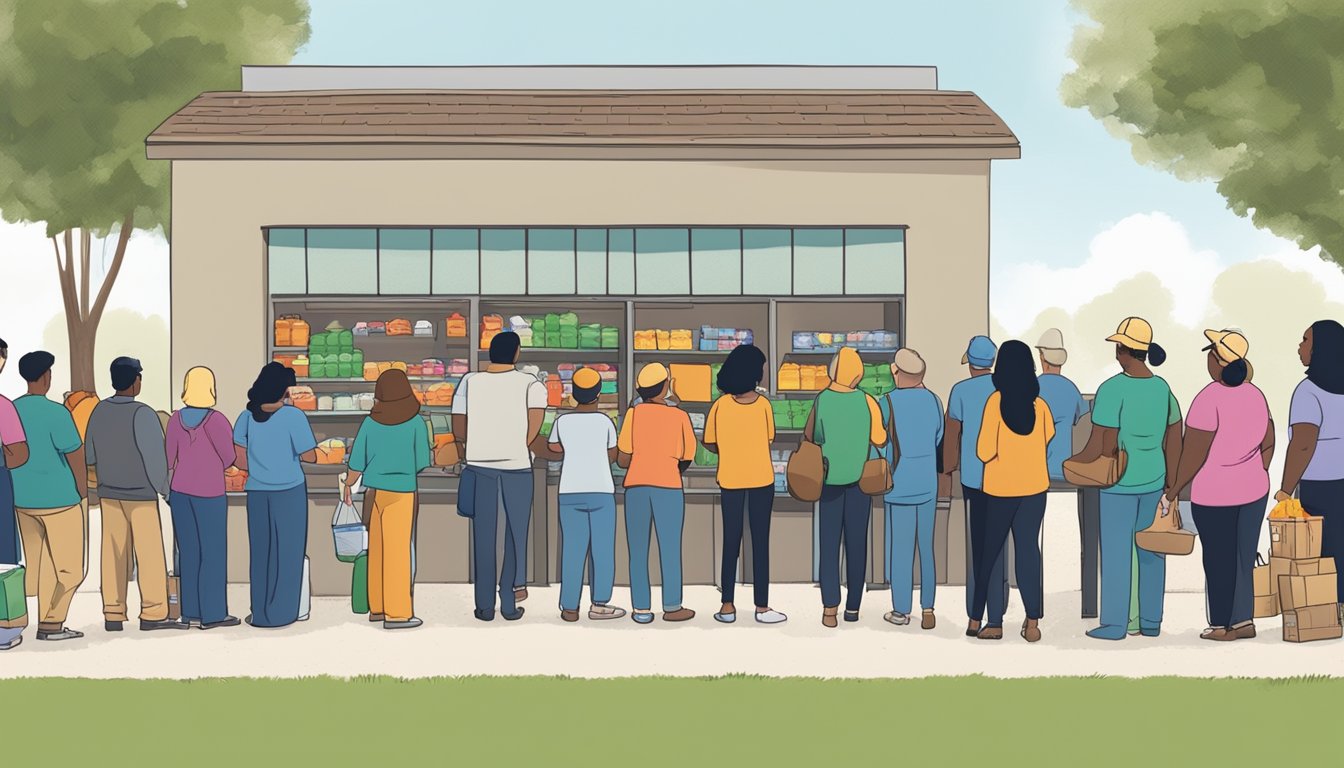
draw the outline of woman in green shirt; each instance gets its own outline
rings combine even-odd
[[[805,438],[820,445],[826,470],[820,502],[820,576],[823,605],[822,625],[832,628],[838,626],[837,611],[840,600],[839,562],[842,542],[845,554],[847,592],[845,621],[857,621],[862,597],[866,584],[866,564],[871,498],[859,488],[860,475],[873,447],[885,445],[887,437],[879,407],[874,399],[857,388],[863,374],[862,360],[853,348],[842,348],[830,364],[831,385],[819,395],[805,431]]]
[[[430,445],[428,429],[419,412],[420,406],[404,370],[389,370],[380,375],[375,386],[375,406],[360,427],[350,454],[348,474],[344,490],[345,501],[350,504],[352,487],[362,479],[364,487],[372,494],[372,503],[365,505],[369,539],[368,566],[368,597],[371,621],[382,621],[385,629],[405,629],[420,626],[422,621],[414,616],[412,601],[412,533],[417,500],[416,493],[418,472],[430,466]]]

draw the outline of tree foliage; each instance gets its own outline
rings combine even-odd
[[[1327,256],[1344,265],[1344,2],[1335,0],[1073,0],[1096,23],[1077,27],[1070,52],[1078,68],[1064,78],[1060,91],[1066,104],[1085,109],[1131,143],[1136,160],[1171,171],[1183,179],[1213,180],[1233,211],[1306,249],[1319,245]]]

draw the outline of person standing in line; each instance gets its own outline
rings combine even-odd
[[[28,384],[28,394],[13,402],[27,439],[29,460],[12,471],[15,502],[26,565],[26,593],[38,596],[38,641],[61,641],[81,638],[84,634],[65,626],[72,598],[84,578],[87,530],[80,500],[87,497],[84,449],[71,414],[61,404],[46,398],[51,389],[54,356],[44,350],[25,354],[19,361],[19,374]]]
[[[667,368],[659,363],[649,363],[639,371],[635,384],[641,402],[628,410],[618,434],[618,465],[627,470],[624,482],[627,537],[630,557],[630,572],[633,620],[643,625],[654,620],[649,573],[649,545],[652,532],[657,534],[662,581],[663,619],[670,622],[684,622],[693,618],[696,612],[683,606],[682,543],[685,510],[682,474],[695,457],[697,442],[689,417],[684,411],[667,401],[674,388]]]
[[[1115,345],[1115,356],[1122,371],[1099,386],[1093,406],[1094,429],[1078,460],[1087,463],[1126,452],[1127,466],[1117,485],[1101,491],[1101,590],[1100,625],[1086,633],[1094,639],[1121,640],[1127,636],[1135,535],[1153,524],[1167,478],[1175,473],[1181,447],[1182,416],[1180,406],[1166,382],[1148,367],[1161,365],[1167,357],[1164,349],[1154,342],[1153,327],[1143,318],[1131,317],[1121,322],[1116,332],[1105,340]],[[1152,638],[1160,635],[1165,589],[1165,556],[1138,548],[1138,594],[1141,634]]]
[[[1247,357],[1250,345],[1240,332],[1207,330],[1206,365],[1212,381],[1192,401],[1186,417],[1185,433],[1177,470],[1170,479],[1162,501],[1162,515],[1179,514],[1179,493],[1193,483],[1191,495],[1192,511],[1202,544],[1210,627],[1200,635],[1204,640],[1229,641],[1255,637],[1253,575],[1260,528],[1265,515],[1270,484],[1268,470],[1274,451],[1274,429],[1265,395],[1251,382],[1253,371]]]
[[[229,614],[227,602],[227,502],[224,474],[236,461],[231,425],[225,415],[214,409],[216,399],[215,376],[209,368],[195,366],[186,372],[181,396],[183,407],[172,414],[166,431],[166,455],[171,474],[169,504],[178,546],[182,621],[206,630],[240,625],[240,619]]]
[[[18,564],[20,560],[19,531],[15,507],[11,471],[23,465],[28,459],[28,447],[20,419],[12,401],[0,393],[0,488],[0,564]],[[0,651],[10,650],[22,643],[22,627],[0,630]],[[0,374],[4,369],[8,361],[9,348],[6,342],[0,338]]]
[[[1321,556],[1335,558],[1337,564],[1344,564],[1344,326],[1333,320],[1323,320],[1312,324],[1306,331],[1298,348],[1299,361],[1306,369],[1305,379],[1296,387],[1291,400],[1289,418],[1289,440],[1280,488],[1275,495],[1276,503],[1290,499],[1295,491],[1307,513],[1323,518]],[[1344,567],[1338,567],[1337,573],[1340,595],[1344,595]]]
[[[983,486],[988,511],[983,519],[984,530],[972,538],[981,548],[974,558],[978,569],[974,599],[976,612],[984,611],[991,582],[982,578],[1002,556],[1008,533],[1012,533],[1019,590],[1026,616],[1020,635],[1030,643],[1041,640],[1039,621],[1043,616],[1043,574],[1040,546],[1040,536],[1049,485],[1048,446],[1055,435],[1055,419],[1042,397],[1030,349],[1021,341],[1008,341],[1000,348],[992,380],[996,388],[986,405],[977,442],[977,457],[985,463]],[[1003,615],[991,612],[977,637],[983,640],[1001,640]]]
[[[101,584],[106,632],[121,632],[127,617],[127,589],[132,560],[136,565],[136,582],[141,596],[140,630],[189,629],[188,623],[168,619],[167,569],[158,499],[169,495],[168,466],[165,451],[165,436],[154,409],[136,400],[142,388],[142,367],[137,359],[118,356],[109,367],[115,395],[97,404],[90,418],[85,449],[86,464],[97,472],[100,507],[102,514]]]
[[[600,375],[593,369],[581,368],[573,374],[572,383],[576,408],[556,419],[547,438],[539,436],[533,440],[533,450],[539,457],[562,462],[558,499],[562,542],[560,606],[562,619],[567,622],[578,622],[585,567],[591,552],[590,585],[592,603],[588,613],[589,620],[616,620],[626,615],[625,609],[609,605],[614,589],[615,565],[616,508],[611,464],[616,461],[618,436],[612,419],[597,409],[602,382]]]
[[[983,464],[977,455],[976,446],[986,403],[994,390],[991,374],[997,352],[995,343],[986,336],[975,336],[970,341],[961,363],[969,367],[969,377],[954,385],[948,397],[944,444],[944,471],[949,476],[959,468],[967,519],[966,609],[968,617],[967,636],[978,637],[984,615],[974,610],[975,581],[974,532],[985,530],[984,517],[987,509],[983,489]],[[1004,565],[1000,558],[988,573],[989,584],[997,586],[987,592],[988,611],[1000,616],[1006,610],[1009,587]]]
[[[934,544],[938,488],[938,446],[944,435],[943,407],[937,396],[924,387],[925,362],[915,350],[904,348],[896,352],[892,366],[896,388],[879,402],[889,438],[885,453],[893,468],[892,489],[885,495],[885,513],[887,575],[891,590],[893,609],[883,617],[887,622],[900,626],[910,624],[913,600],[914,552],[918,541],[920,575],[921,627],[928,631],[937,625],[934,610],[937,579]]]
[[[1061,372],[1068,358],[1061,330],[1050,328],[1042,335],[1036,347],[1041,365],[1041,371],[1038,377],[1040,396],[1049,408],[1054,420],[1054,436],[1048,447],[1048,462],[1049,476],[1052,481],[1064,481],[1063,462],[1073,455],[1073,429],[1089,411],[1089,405],[1074,382]]]
[[[429,428],[420,414],[420,404],[404,371],[394,369],[381,373],[375,385],[375,403],[370,414],[361,424],[351,451],[343,493],[345,503],[351,503],[352,488],[362,480],[365,491],[373,496],[365,523],[369,532],[368,551],[368,597],[370,621],[382,621],[385,630],[418,628],[424,622],[415,616],[413,607],[412,532],[416,504],[419,473],[431,465]]]
[[[249,473],[246,482],[250,567],[251,614],[244,619],[249,625],[262,628],[279,628],[298,622],[303,589],[303,573],[307,539],[308,499],[302,463],[317,462],[316,441],[305,413],[288,402],[288,390],[296,384],[295,371],[275,361],[264,365],[248,394],[248,404],[234,425],[235,466]]]
[[[787,616],[769,606],[770,526],[774,500],[774,472],[770,451],[775,435],[773,410],[767,398],[757,391],[765,375],[766,357],[759,347],[744,343],[730,352],[718,374],[717,383],[722,395],[711,406],[704,428],[704,442],[706,449],[718,455],[717,480],[720,487],[723,522],[723,547],[720,581],[724,603],[713,617],[722,624],[736,621],[735,596],[738,560],[746,517],[751,531],[753,584],[756,623],[777,624],[787,620]]]
[[[508,622],[522,618],[525,610],[516,603],[526,597],[526,557],[533,491],[532,456],[529,447],[541,431],[547,403],[546,387],[535,377],[516,369],[521,343],[517,334],[506,330],[491,340],[487,370],[465,375],[454,393],[452,409],[453,433],[465,446],[466,465],[459,490],[459,512],[472,518],[475,597],[475,619],[492,622],[495,615],[494,585],[498,583],[500,612]],[[502,565],[497,566],[496,550],[499,527],[499,498],[503,499],[504,552]]]
[[[846,567],[846,600],[844,621],[857,623],[866,581],[868,536],[873,501],[859,486],[864,466],[875,447],[880,449],[888,440],[880,407],[872,397],[857,388],[863,376],[863,366],[860,356],[853,348],[844,347],[833,357],[829,369],[831,385],[819,394],[806,427],[804,438],[820,445],[826,470],[819,506],[820,530],[820,577],[823,606],[822,625],[829,628],[838,627],[837,614],[840,601],[840,564],[842,548]]]

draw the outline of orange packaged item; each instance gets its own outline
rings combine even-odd
[[[278,353],[273,356],[273,360],[287,367],[293,368],[298,355],[294,354],[284,354]]]
[[[346,457],[346,448],[344,442],[336,438],[332,438],[319,443],[317,447],[317,463],[321,465],[335,465],[343,463]]]
[[[687,402],[707,403],[711,401],[711,369],[709,365],[703,364],[671,364],[670,373],[677,399]]]
[[[365,362],[363,366],[363,377],[365,381],[376,381],[380,372],[379,367],[379,363],[375,362]]]
[[[560,407],[564,398],[564,388],[562,380],[556,376],[552,376],[547,379],[546,385],[549,407]]]
[[[396,318],[386,323],[385,331],[386,336],[409,336],[413,335],[413,326],[410,321],[402,318]]]
[[[671,335],[669,331],[663,330],[656,330],[656,334],[657,350],[664,351],[671,349]]]
[[[248,473],[231,466],[225,470],[225,480],[226,492],[233,492],[235,493],[244,491]]]
[[[291,366],[290,366],[295,372],[296,377],[301,378],[306,378],[310,376],[310,361],[307,355],[300,354],[296,356]]]
[[[685,351],[693,349],[693,333],[689,330],[671,330],[669,337],[669,349],[674,350]]]
[[[312,388],[305,386],[296,386],[289,389],[289,395],[293,405],[301,410],[308,411],[317,411],[317,399]]]
[[[800,365],[793,363],[783,363],[780,367],[777,380],[777,386],[779,390],[786,391],[794,391],[802,389]]]
[[[308,347],[310,340],[310,325],[305,321],[296,317],[292,320],[290,345],[297,347]]]
[[[652,330],[636,330],[634,334],[634,350],[651,351],[657,349],[657,343],[656,332]]]
[[[455,312],[446,318],[446,335],[451,338],[464,338],[468,336],[467,325],[467,319],[460,314]]]

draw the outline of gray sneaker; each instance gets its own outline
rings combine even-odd
[[[0,651],[6,651],[11,650],[17,647],[21,644],[23,639],[22,635],[16,635],[13,639],[2,645],[0,645]]]
[[[614,606],[607,604],[600,605],[594,604],[590,609],[587,617],[591,620],[605,620],[618,619],[627,615],[627,611],[623,608]]]
[[[787,621],[787,616],[781,612],[773,609],[762,611],[758,611],[754,612],[756,622],[764,624],[777,624]]]
[[[894,611],[885,613],[884,620],[894,625],[903,626],[908,625],[911,621],[909,616],[910,615]]]
[[[413,617],[404,621],[384,621],[383,626],[384,630],[389,630],[410,629],[420,627],[423,623],[421,619]]]

